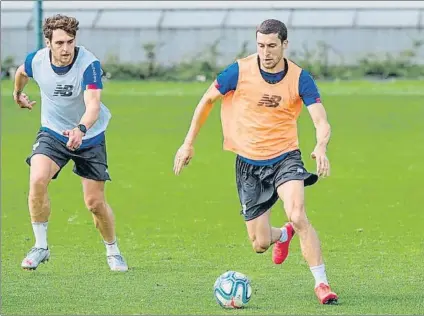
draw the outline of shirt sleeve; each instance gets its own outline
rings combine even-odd
[[[215,87],[219,90],[222,95],[224,95],[229,92],[232,91],[236,90],[239,74],[239,67],[237,62],[235,62],[222,71],[216,78]]]
[[[83,75],[83,83],[82,88],[83,90],[90,89],[103,89],[103,86],[101,78],[102,72],[101,66],[99,61],[96,60],[87,67]]]
[[[315,103],[321,103],[321,97],[317,86],[314,79],[312,77],[310,73],[304,70],[302,70],[299,80],[299,93],[305,105],[308,106]]]
[[[37,52],[38,51],[36,51],[27,55],[27,56],[24,63],[24,68],[25,72],[28,76],[32,78],[33,76],[32,62]]]

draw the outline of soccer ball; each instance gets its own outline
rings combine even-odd
[[[250,280],[243,274],[238,272],[232,271],[228,271],[219,276],[215,282],[214,287],[214,295],[217,302],[221,307],[230,309],[233,308],[241,308],[245,306],[249,301],[252,293],[252,289],[250,284]]]

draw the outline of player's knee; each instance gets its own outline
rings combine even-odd
[[[271,240],[269,239],[256,239],[252,244],[253,248],[256,253],[263,253],[267,251],[270,246],[271,242]]]
[[[47,188],[49,181],[43,174],[39,174],[37,175],[32,175],[30,181],[30,189],[29,193],[30,197],[35,198],[44,199],[44,196],[47,191]]]
[[[306,215],[306,213],[303,206],[293,210],[290,214],[290,220],[292,223],[295,230],[295,231],[299,232],[307,229],[309,225],[309,221]]]
[[[97,214],[101,212],[105,209],[106,205],[105,201],[103,197],[104,196],[90,195],[86,197],[85,198],[85,203],[88,210],[95,214]]]

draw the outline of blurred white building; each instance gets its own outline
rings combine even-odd
[[[289,54],[298,53],[316,49],[319,43],[327,43],[329,51],[329,59],[331,63],[352,63],[367,53],[388,54],[396,54],[411,47],[414,41],[424,40],[424,1],[220,1],[44,1],[44,16],[60,13],[75,16],[80,22],[80,30],[77,43],[90,49],[102,60],[112,55],[116,56],[122,61],[142,61],[146,58],[142,46],[147,43],[158,43],[157,57],[159,61],[168,64],[198,55],[210,45],[216,42],[220,55],[219,62],[224,65],[233,61],[245,42],[248,53],[255,51],[255,27],[262,21],[269,18],[275,18],[285,22],[288,28]],[[14,56],[17,63],[22,62],[28,52],[34,50],[36,42],[33,27],[34,1],[1,1],[1,57]],[[417,61],[424,64],[424,48]]]

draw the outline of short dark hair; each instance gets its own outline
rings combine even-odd
[[[278,34],[279,39],[280,39],[282,43],[283,41],[287,40],[287,29],[286,25],[282,22],[278,20],[274,19],[269,19],[264,21],[258,26],[256,30],[256,35],[259,31],[259,33],[266,34]]]
[[[74,37],[79,29],[79,21],[73,17],[66,16],[64,15],[58,14],[51,17],[46,18],[44,22],[43,29],[44,37],[50,40],[52,39],[53,30],[60,29],[64,31],[68,34]]]

